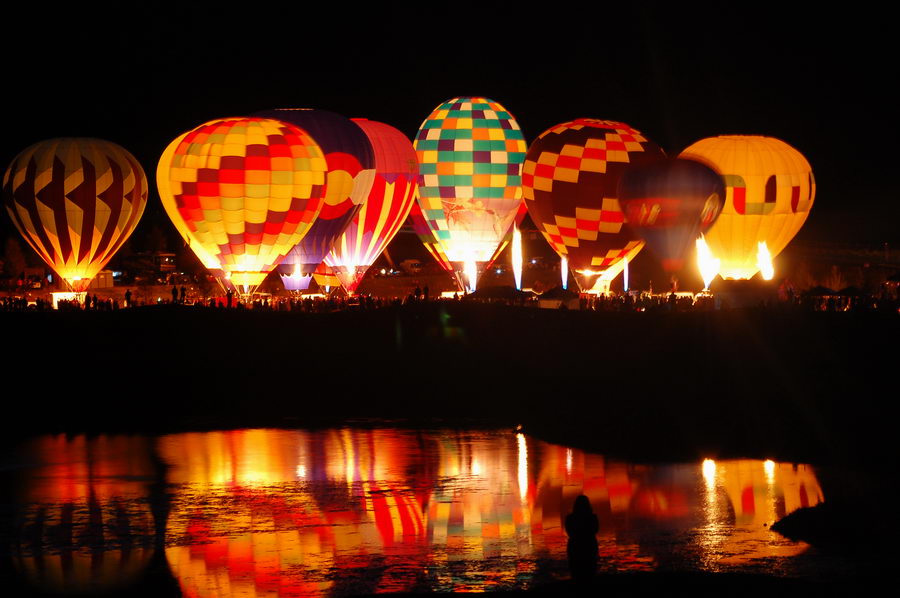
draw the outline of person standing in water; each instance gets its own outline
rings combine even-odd
[[[573,580],[578,583],[589,582],[596,574],[598,562],[598,544],[596,536],[599,530],[599,522],[597,516],[593,512],[588,496],[582,494],[576,498],[572,512],[565,517],[565,529],[568,536],[567,551],[569,566]]]

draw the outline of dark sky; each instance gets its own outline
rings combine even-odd
[[[242,115],[274,107],[314,107],[387,122],[411,136],[436,104],[457,95],[484,95],[504,104],[516,117],[529,142],[552,125],[580,116],[619,120],[634,126],[673,155],[702,137],[724,134],[762,134],[781,138],[800,150],[811,163],[819,186],[815,206],[800,238],[811,241],[900,242],[896,186],[892,184],[897,97],[887,89],[896,78],[896,37],[885,15],[784,9],[787,3],[737,3],[708,10],[672,6],[683,3],[637,4],[631,8],[577,8],[557,2],[540,14],[517,2],[498,5],[439,3],[421,7],[385,8],[382,2],[363,8],[337,2],[310,11],[307,1],[282,5],[256,1],[233,10],[220,3],[101,3],[83,5],[20,7],[7,14],[2,50],[7,121],[0,158],[5,165],[30,143],[58,136],[92,136],[116,141],[137,156],[152,181],[159,154],[173,137],[213,118]],[[162,215],[154,190],[149,218]],[[4,215],[3,232],[12,227]]]

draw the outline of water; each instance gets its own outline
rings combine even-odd
[[[578,494],[587,494],[599,519],[600,572],[630,571],[745,571],[775,576],[823,579],[835,574],[834,565],[811,557],[807,544],[788,541],[768,528],[785,514],[825,500],[814,469],[807,465],[751,460],[655,465],[632,464],[541,441],[513,431],[370,429],[343,428],[311,431],[262,429],[147,436],[44,436],[29,442],[6,467],[17,472],[8,545],[17,578],[30,587],[65,593],[127,590],[145,583],[153,563],[164,562],[162,570],[186,596],[341,596],[386,592],[475,591],[530,588],[568,577],[564,520]]]

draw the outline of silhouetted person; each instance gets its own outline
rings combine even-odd
[[[172,300],[173,305],[178,303],[178,288],[173,284],[171,292]]]
[[[226,298],[227,308],[231,308],[233,303],[233,290],[229,288],[226,292]]]
[[[568,536],[567,551],[569,566],[572,577],[575,582],[582,583],[588,582],[595,576],[598,562],[598,544],[596,535],[599,530],[599,524],[597,516],[593,513],[588,496],[580,495],[576,499],[571,513],[566,516],[565,529]]]
[[[125,293],[125,301],[126,307],[133,307],[131,299],[132,297],[132,293],[130,289],[127,289]]]
[[[183,285],[180,288],[180,303],[183,304],[186,302],[186,289]]]

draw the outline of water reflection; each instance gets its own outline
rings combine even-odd
[[[68,579],[79,578],[79,570],[99,571],[97,555],[118,556],[120,572],[146,560],[135,548],[153,546],[154,528],[142,476],[153,452],[167,464],[170,502],[165,529],[165,557],[185,596],[302,596],[429,591],[473,591],[531,587],[536,583],[567,577],[565,519],[578,495],[587,494],[599,519],[600,571],[678,569],[714,571],[764,567],[778,574],[790,573],[790,558],[807,549],[768,530],[784,514],[824,499],[811,467],[751,460],[723,461],[664,466],[633,465],[506,431],[424,431],[348,428],[317,431],[251,430],[168,435],[151,445],[146,439],[41,439],[30,449],[41,464],[24,486],[16,557],[29,575],[62,589],[82,589],[85,583],[56,584],[64,568]],[[60,556],[60,563],[47,567],[47,555]],[[71,564],[76,553],[88,560],[82,565]]]
[[[16,566],[31,582],[46,591],[80,593],[95,593],[127,586],[139,577],[153,556],[155,537],[154,521],[148,500],[150,484],[153,478],[150,440],[145,438],[100,436],[89,440],[84,437],[49,436],[36,439],[24,447],[22,452],[33,464],[29,477],[20,490],[13,518],[12,556]]]

